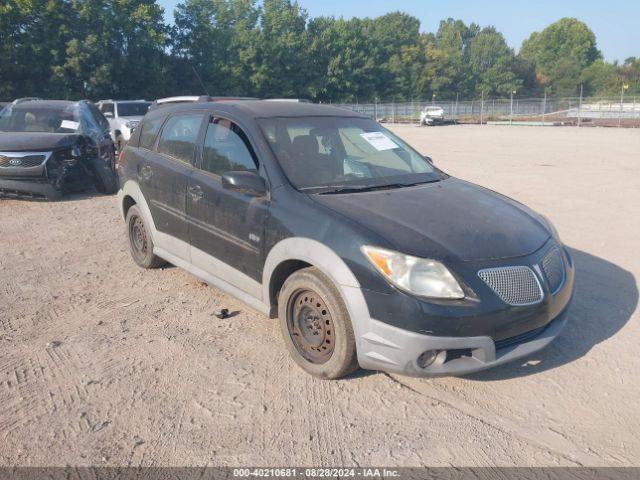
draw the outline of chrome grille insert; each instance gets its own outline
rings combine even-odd
[[[532,270],[526,266],[511,266],[507,267],[503,267],[479,270],[478,275],[505,303],[515,306],[522,306],[529,305],[541,302],[543,298],[543,292],[540,283]]]
[[[550,291],[554,294],[558,292],[563,285],[565,277],[564,264],[561,253],[557,247],[553,247],[542,259],[541,265],[548,282]]]
[[[40,166],[45,163],[51,154],[51,152],[0,152],[0,168],[31,168]]]

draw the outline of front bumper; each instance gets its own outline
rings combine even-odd
[[[4,179],[0,178],[0,198],[21,198],[59,200],[63,194],[50,183],[46,181],[30,180],[22,180]]]
[[[558,244],[564,265],[563,282],[557,291],[552,292],[540,267],[546,254],[557,244],[551,242],[530,256],[497,263],[490,266],[528,265],[535,271],[543,294],[542,300],[535,304],[524,306],[511,306],[502,301],[476,274],[487,262],[459,264],[455,272],[462,272],[466,285],[470,285],[478,297],[452,302],[434,302],[420,301],[401,292],[382,294],[362,289],[369,312],[358,331],[358,360],[363,368],[388,371],[413,376],[459,375],[475,372],[520,358],[545,347],[558,335],[565,323],[566,313],[574,292],[574,264],[568,251]],[[418,366],[418,359],[423,352],[438,352],[432,364]]]
[[[420,334],[401,329],[375,320],[369,320],[369,330],[362,338],[359,348],[359,363],[362,368],[389,372],[412,376],[438,376],[470,374],[524,357],[544,348],[558,336],[566,323],[567,309],[525,341],[496,349],[496,344],[490,336],[462,337],[438,337]],[[422,353],[431,350],[439,351],[434,363],[425,368],[418,367],[417,360]]]

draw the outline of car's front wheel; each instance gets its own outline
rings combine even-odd
[[[130,207],[127,213],[126,220],[130,248],[131,254],[135,262],[140,266],[147,269],[158,268],[166,264],[164,260],[156,256],[153,252],[154,246],[150,231],[145,223],[141,213],[138,207],[134,205]]]
[[[279,322],[286,347],[297,364],[313,376],[325,379],[338,379],[358,369],[355,338],[350,318],[342,297],[330,279],[313,266],[295,272],[285,282],[279,294],[278,309]]]
[[[115,172],[110,165],[101,158],[96,157],[90,160],[90,164],[94,174],[94,184],[99,193],[110,195],[116,193],[118,189],[118,180]]]

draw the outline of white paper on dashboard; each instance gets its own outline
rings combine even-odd
[[[79,126],[80,126],[79,122],[72,121],[70,120],[62,120],[60,127],[60,128],[74,130],[78,130]]]
[[[370,132],[366,133],[360,134],[366,141],[379,151],[383,151],[398,148],[398,145],[396,144],[382,132]]]

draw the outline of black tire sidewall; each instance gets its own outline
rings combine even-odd
[[[91,166],[96,178],[96,188],[99,192],[107,195],[116,193],[118,187],[116,174],[110,166],[101,159],[92,159]]]
[[[130,207],[127,213],[126,219],[127,235],[131,254],[135,262],[140,266],[144,268],[150,268],[153,266],[155,257],[153,251],[154,246],[150,231],[138,207],[134,205]],[[134,245],[133,240],[131,237],[131,224],[136,217],[141,219],[146,234],[147,248],[146,255],[142,256],[137,250]]]
[[[278,306],[278,319],[285,346],[294,360],[303,370],[316,377],[323,379],[334,379],[342,377],[357,369],[355,338],[349,314],[340,294],[329,278],[328,278],[317,269],[312,267],[297,271],[286,280],[280,292]],[[335,346],[332,356],[327,362],[320,364],[314,364],[305,359],[298,351],[290,336],[287,318],[287,311],[291,297],[301,289],[312,290],[322,298],[331,315],[335,332]]]

